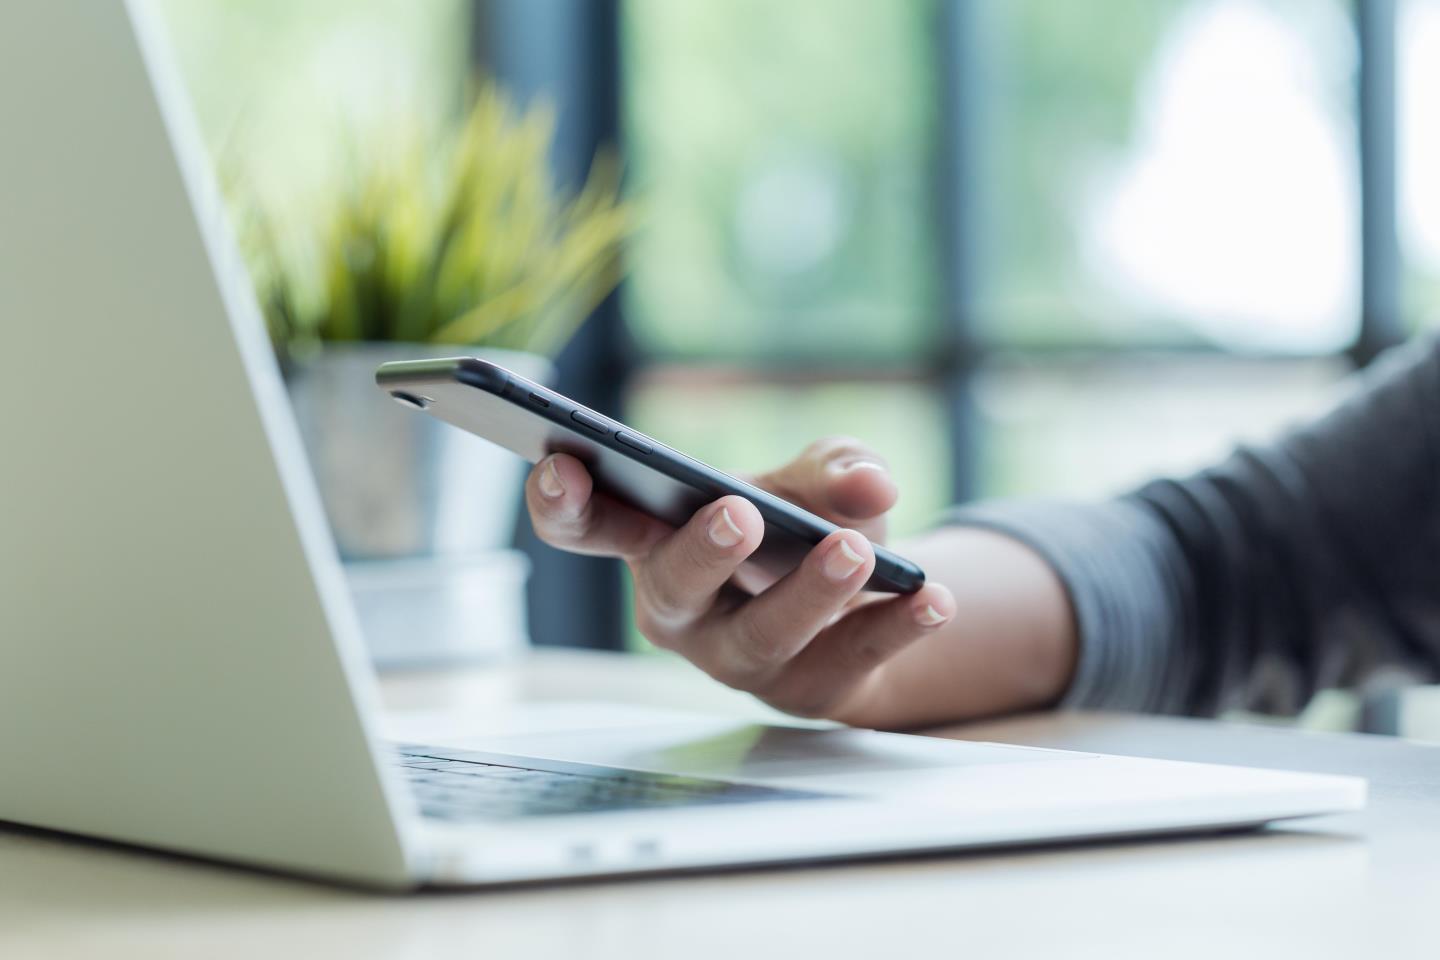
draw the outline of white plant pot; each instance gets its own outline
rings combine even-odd
[[[341,556],[345,561],[368,561],[412,557],[469,555],[508,547],[513,533],[526,466],[522,460],[501,448],[395,403],[374,385],[374,370],[385,361],[473,355],[494,361],[532,380],[550,381],[553,369],[548,360],[532,354],[419,344],[364,343],[329,345],[317,357],[294,365],[286,377],[298,423]]]
[[[298,423],[336,543],[347,569],[373,655],[380,665],[493,658],[524,647],[524,587],[528,567],[510,551],[527,464],[506,450],[397,404],[375,386],[374,371],[383,361],[473,355],[494,361],[530,379],[545,382],[554,376],[549,361],[533,354],[420,344],[361,343],[329,345],[315,358],[293,365],[286,378]]]

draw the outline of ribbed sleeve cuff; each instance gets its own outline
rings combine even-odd
[[[1056,570],[1069,595],[1077,621],[1080,649],[1075,677],[1061,704],[1065,707],[1169,713],[1185,713],[1184,633],[1190,621],[1174,563],[1175,549],[1168,530],[1136,503],[1119,500],[1093,504],[1040,501],[999,501],[958,508],[947,518],[953,524],[985,528],[1013,537],[1034,549]]]

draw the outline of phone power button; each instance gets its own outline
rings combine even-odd
[[[609,427],[601,420],[582,411],[577,410],[571,413],[571,419],[588,429],[603,436],[610,433]]]
[[[615,438],[619,443],[637,451],[642,454],[647,455],[652,454],[652,447],[648,444],[637,438],[625,432],[617,432]]]

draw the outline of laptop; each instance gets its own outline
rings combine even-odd
[[[382,735],[375,680],[249,282],[228,232],[206,157],[153,12],[144,4],[11,0],[0,18],[0,322],[0,820],[265,869],[387,889],[472,885],[850,858],[1118,836],[1223,830],[1360,807],[1363,780],[1081,754],[815,726],[766,726],[579,705],[530,727],[520,718],[430,741],[395,743]]]

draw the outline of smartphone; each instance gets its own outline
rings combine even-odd
[[[811,548],[839,527],[785,500],[728,475],[498,365],[471,357],[385,363],[378,368],[375,382],[396,401],[500,445],[534,463],[557,451],[573,455],[588,467],[597,489],[679,528],[702,506],[726,495],[739,495],[754,504],[766,524],[762,543],[749,561],[778,578],[796,567]],[[917,565],[876,545],[876,567],[865,589],[879,592],[912,593],[924,584],[924,573]]]

